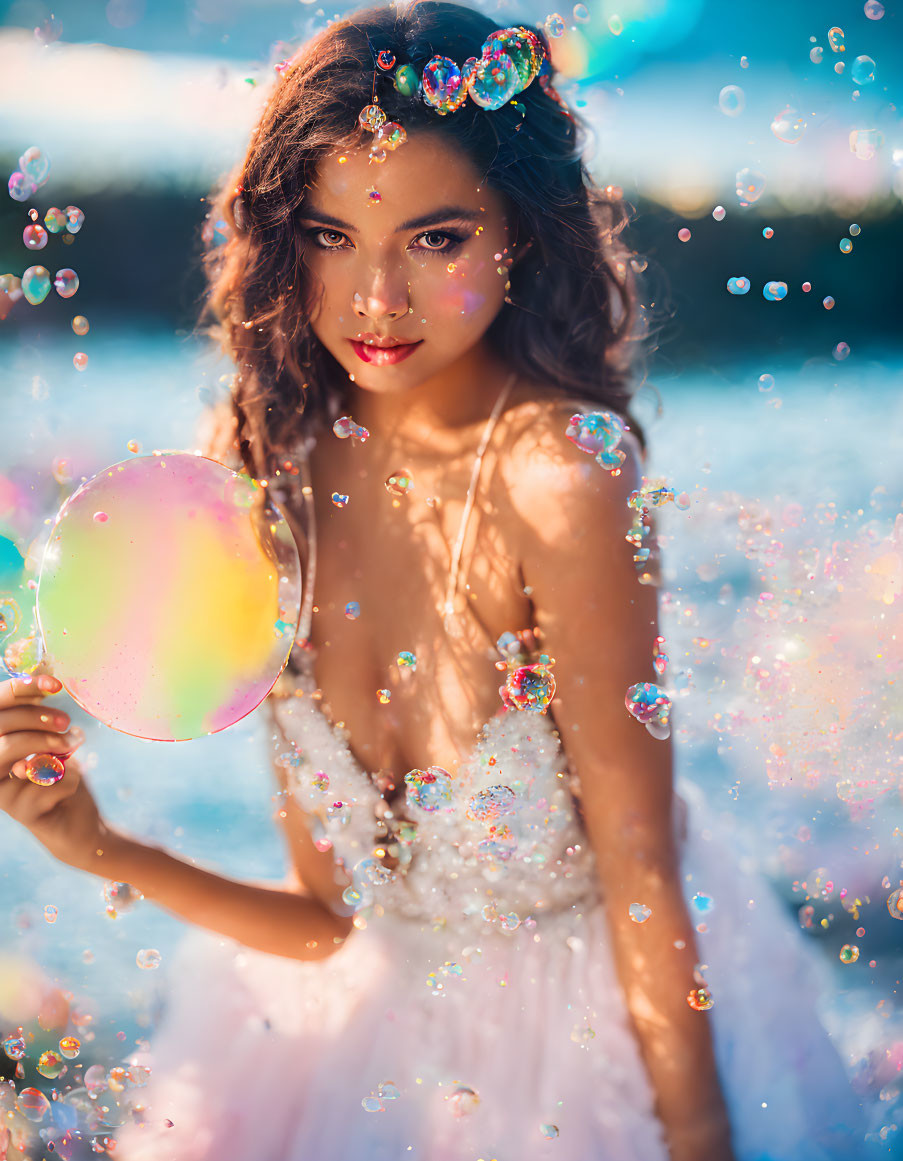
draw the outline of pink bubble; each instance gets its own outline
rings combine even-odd
[[[93,514],[93,519],[95,523],[105,523],[109,520],[108,514],[102,511],[98,511]]]
[[[807,281],[802,284],[802,291],[805,293],[809,293],[811,290],[811,283]]]
[[[681,242],[688,242],[691,237],[691,232],[688,228],[684,227],[678,231],[678,237]]]
[[[89,359],[87,354],[83,352],[77,352],[73,357],[73,364],[76,369],[83,372],[87,367]]]

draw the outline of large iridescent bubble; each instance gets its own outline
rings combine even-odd
[[[542,51],[537,52],[536,45],[539,39],[534,36],[528,37],[526,30],[521,28],[508,28],[495,31],[482,45],[481,55],[484,59],[494,52],[504,52],[512,61],[518,73],[518,82],[515,92],[520,92],[534,80],[539,71],[542,61]]]
[[[500,108],[520,90],[520,76],[512,58],[506,52],[494,51],[485,55],[470,68],[468,74],[470,94],[475,103],[487,110],[495,110]]]
[[[467,96],[467,85],[457,64],[449,58],[435,55],[424,68],[422,76],[422,90],[424,99],[442,115],[453,112],[460,108]]]
[[[187,740],[222,730],[250,713],[268,694],[288,659],[298,623],[301,585],[298,552],[287,523],[267,499],[262,485],[211,460],[184,451],[132,458],[107,468],[79,488],[61,508],[45,548],[37,594],[37,616],[50,668],[78,704],[104,723],[124,733],[151,740]]]

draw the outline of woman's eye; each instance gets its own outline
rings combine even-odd
[[[448,254],[461,244],[464,239],[459,235],[442,230],[428,230],[417,237],[417,241],[424,241],[425,245],[413,246],[414,250],[424,251],[429,254]],[[321,225],[319,229],[308,231],[308,237],[322,250],[347,250],[347,246],[341,245],[341,239],[346,237],[337,230],[326,230]]]

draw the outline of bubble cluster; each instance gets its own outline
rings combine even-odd
[[[625,705],[632,716],[645,725],[653,736],[663,740],[670,735],[671,698],[660,687],[650,682],[639,682],[629,687],[625,696]]]
[[[12,172],[8,180],[8,192],[15,201],[23,202],[30,198],[48,181],[50,170],[50,160],[38,146],[31,146],[18,158],[18,168]]]
[[[504,816],[515,813],[516,807],[516,795],[514,790],[508,786],[502,784],[491,786],[475,793],[469,798],[466,809],[466,817],[472,821],[483,823],[493,823]]]
[[[733,276],[728,279],[726,286],[729,293],[733,295],[744,295],[748,293],[751,285],[749,279],[744,276]]]
[[[607,411],[598,411],[585,414],[577,413],[571,416],[565,432],[567,438],[581,450],[592,455],[601,466],[614,473],[618,472],[626,457],[625,453],[618,448],[628,428],[617,414]]]
[[[556,682],[550,668],[551,660],[546,659],[534,664],[517,666],[511,669],[507,676],[505,685],[500,688],[500,695],[506,708],[545,714],[555,694]]]

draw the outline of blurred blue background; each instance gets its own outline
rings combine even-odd
[[[828,774],[804,783],[775,777],[777,728],[755,711],[775,707],[750,664],[774,645],[760,607],[763,587],[790,605],[801,561],[848,544],[847,569],[890,534],[903,497],[903,361],[900,344],[903,141],[899,111],[903,39],[898,11],[858,3],[726,4],[700,0],[607,0],[588,6],[585,22],[562,8],[567,32],[553,43],[562,94],[588,121],[593,176],[622,188],[635,209],[631,239],[657,344],[637,408],[651,438],[651,470],[691,496],[690,510],[659,513],[665,562],[661,620],[672,663],[678,773],[703,785],[751,870],[763,870],[794,920],[812,905],[799,935],[825,952],[821,1012],[862,1092],[874,1100],[874,1143],[890,1157],[899,1146],[903,1028],[898,1003],[903,925],[890,918],[884,901],[903,875],[903,810],[898,737],[903,737],[892,668],[874,649],[902,597],[861,606],[862,625],[846,625],[841,700],[875,693],[875,705],[854,715]],[[210,187],[241,156],[278,62],[327,21],[349,10],[281,0],[60,2],[53,6],[24,0],[4,7],[0,32],[0,156],[5,180],[26,148],[38,144],[52,160],[50,179],[29,202],[0,199],[0,272],[19,276],[34,262],[76,268],[81,284],[75,298],[13,303],[0,329],[0,576],[16,576],[24,556],[34,564],[59,504],[78,483],[127,455],[128,440],[153,448],[193,447],[197,417],[222,392],[230,367],[193,332],[202,287],[197,262]],[[166,962],[185,928],[145,903],[113,920],[105,914],[100,881],[61,867],[24,833],[0,817],[0,1033],[12,1032],[25,995],[19,964],[70,994],[89,1060],[118,1061],[149,1033],[165,991]],[[118,734],[75,712],[89,739],[81,751],[102,808],[112,820],[235,877],[276,879],[286,870],[262,725],[255,714],[219,736],[177,745],[149,744]],[[30,207],[79,205],[86,223],[33,256],[21,242]],[[836,592],[814,570],[807,632],[835,638]],[[544,6],[502,3],[476,5],[503,24],[547,18]],[[787,706],[780,751],[803,749],[807,720]],[[755,204],[740,205],[735,177],[746,168],[762,176],[764,190]],[[163,953],[160,970],[140,971],[135,953],[151,946]],[[788,283],[786,299],[766,302],[761,289],[771,279]],[[36,1047],[53,1047],[60,1036],[32,1021]],[[747,296],[730,295],[725,282],[738,275],[751,280]],[[862,949],[857,963],[842,964],[837,953],[848,942]],[[88,316],[91,332],[79,339],[70,329],[74,314]],[[89,355],[84,372],[72,366],[76,351]],[[873,780],[868,794],[845,786]]]

